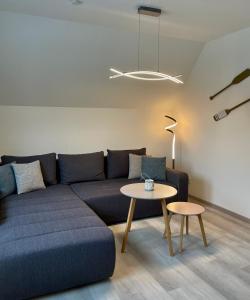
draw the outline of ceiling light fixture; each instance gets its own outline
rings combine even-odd
[[[118,70],[114,68],[110,68],[110,70],[113,74],[108,78],[113,79],[121,77],[125,77],[139,80],[154,81],[169,80],[178,84],[183,84],[183,80],[177,79],[183,75],[173,76],[163,73],[159,72],[160,56],[160,21],[161,9],[149,7],[141,6],[138,9],[139,20],[138,37],[138,69],[137,71],[127,72],[123,72]],[[140,53],[141,27],[141,15],[146,15],[154,17],[158,17],[158,48],[157,67],[157,71],[141,70],[140,69]]]
[[[73,5],[79,5],[83,4],[83,1],[81,0],[70,0]]]

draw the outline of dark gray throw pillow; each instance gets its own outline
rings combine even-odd
[[[107,150],[108,154],[107,159],[107,175],[109,179],[113,178],[128,177],[129,171],[129,154],[146,155],[146,148],[140,148],[142,149],[124,150]]]
[[[166,180],[166,157],[142,157],[142,179],[143,177],[146,179],[150,178],[150,179],[162,181]]]
[[[61,183],[63,184],[67,184],[86,181],[105,180],[104,165],[104,152],[102,151],[100,152],[84,154],[58,154],[58,159],[60,175]]]
[[[7,165],[0,166],[0,199],[12,194],[16,191],[16,185],[14,173],[10,164],[5,164]]]
[[[56,165],[56,154],[54,153],[49,153],[49,154],[30,156],[13,156],[5,155],[1,157],[3,164],[7,164],[9,163],[16,162],[17,164],[22,163],[30,163],[39,160],[43,177],[43,178],[45,185],[52,185],[57,184]]]

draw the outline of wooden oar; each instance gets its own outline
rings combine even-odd
[[[250,69],[246,69],[234,78],[231,83],[221,90],[214,95],[212,96],[210,96],[210,100],[212,100],[218,95],[228,88],[233,85],[239,84],[240,82],[244,80],[248,77],[250,76]]]
[[[218,121],[224,118],[229,115],[232,111],[245,104],[249,102],[250,102],[250,98],[246,100],[235,106],[230,109],[226,109],[214,115],[214,117],[213,117],[215,121]]]

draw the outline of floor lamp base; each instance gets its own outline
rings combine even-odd
[[[175,169],[175,159],[172,159],[172,168]]]

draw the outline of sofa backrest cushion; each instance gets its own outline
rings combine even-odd
[[[107,150],[108,154],[107,159],[107,176],[109,179],[114,178],[128,177],[129,169],[129,155],[130,153],[140,155],[146,155],[146,148],[140,148],[142,149],[124,150]]]
[[[40,162],[43,178],[45,185],[52,185],[57,184],[56,160],[56,153],[51,153],[47,154],[31,156],[13,156],[5,155],[1,157],[2,163],[5,164],[16,162],[17,164],[22,163],[30,163],[39,160]]]
[[[102,151],[100,152],[91,153],[85,154],[58,154],[58,160],[60,176],[60,180],[62,184],[69,184],[79,182],[88,181],[105,180],[104,165],[104,152]]]

